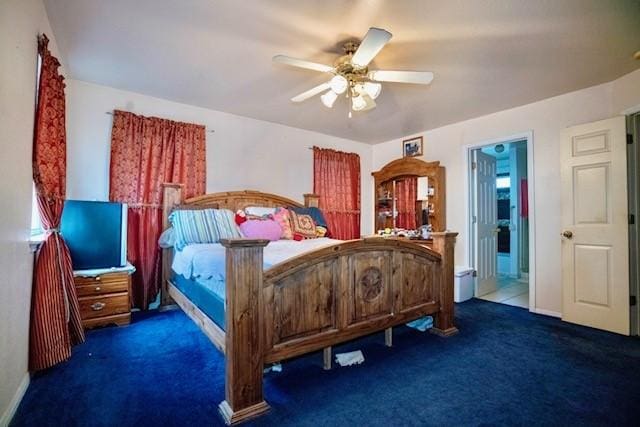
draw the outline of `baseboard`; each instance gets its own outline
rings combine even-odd
[[[8,426],[12,419],[29,385],[30,381],[30,376],[28,372],[26,372],[7,408],[0,418],[0,427],[4,427]]]
[[[543,309],[537,308],[530,310],[534,313],[549,316],[560,318],[562,317],[562,314],[558,312],[550,310]]]

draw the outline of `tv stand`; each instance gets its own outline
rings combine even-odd
[[[86,270],[74,270],[74,280],[80,308],[80,312],[83,325],[86,329],[113,324],[118,325],[126,325],[130,323],[131,313],[131,275],[136,270],[130,263],[124,267],[104,269]]]

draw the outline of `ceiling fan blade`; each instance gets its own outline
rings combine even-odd
[[[401,71],[379,70],[373,70],[368,73],[368,78],[375,81],[384,82],[411,83],[414,84],[430,84],[434,77],[433,72],[424,71],[426,72],[416,71]]]
[[[334,68],[330,66],[313,62],[308,61],[290,57],[285,55],[277,55],[273,57],[273,61],[276,62],[296,67],[308,69],[323,72],[330,72],[334,70]]]
[[[385,30],[374,27],[370,28],[354,54],[351,61],[355,66],[362,67],[366,67],[392,37],[391,33]]]
[[[298,95],[292,98],[291,97],[291,101],[296,102],[301,102],[318,94],[330,88],[330,84],[328,82],[317,86]]]

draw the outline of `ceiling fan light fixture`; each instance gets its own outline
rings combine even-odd
[[[338,94],[332,90],[329,90],[324,94],[320,97],[323,104],[328,108],[332,108],[332,107],[336,100],[338,96]]]
[[[377,105],[369,95],[365,93],[362,93],[352,98],[352,109],[355,111],[366,111],[373,108]]]
[[[335,75],[331,80],[329,84],[333,92],[337,94],[341,94],[345,92],[348,86],[348,82],[346,78],[340,75]]]
[[[364,110],[366,106],[366,102],[363,97],[362,95],[359,95],[355,97],[352,97],[352,109],[355,111],[360,111]]]
[[[379,96],[381,92],[382,86],[380,83],[369,82],[365,82],[363,86],[364,91],[372,98],[370,99],[375,99]]]

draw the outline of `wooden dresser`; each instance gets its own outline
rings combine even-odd
[[[87,276],[76,275],[74,278],[83,326],[89,328],[113,324],[118,325],[125,325],[130,323],[131,311],[130,289],[131,285],[130,272],[126,271],[119,271]]]

